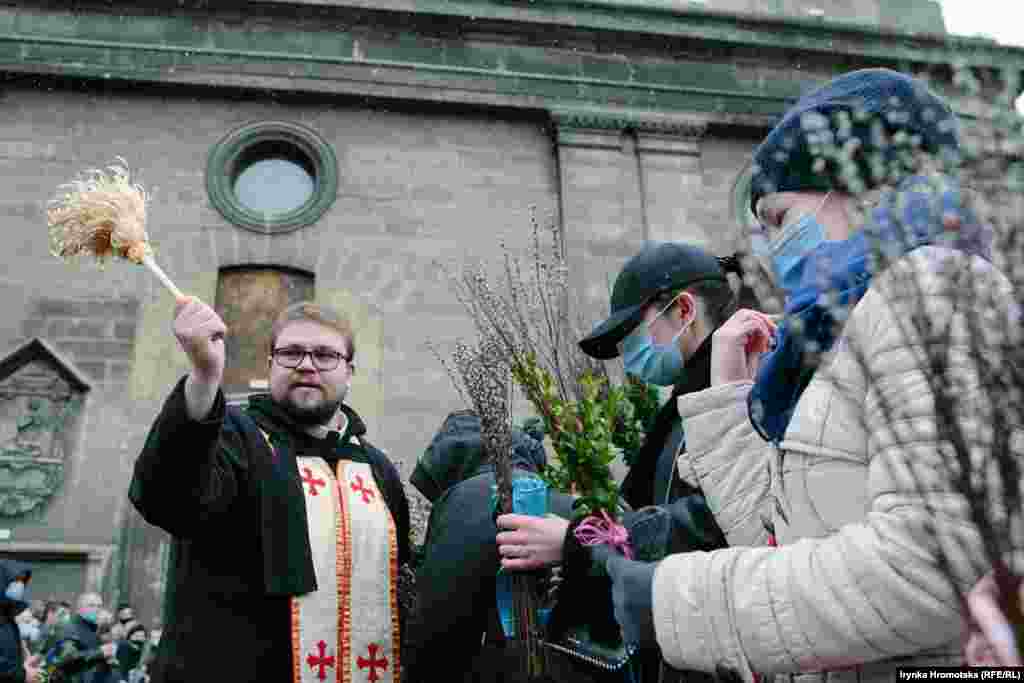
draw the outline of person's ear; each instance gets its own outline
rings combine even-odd
[[[677,298],[676,302],[679,312],[680,319],[684,325],[690,325],[697,316],[697,308],[696,297],[692,294],[688,292],[684,292]]]

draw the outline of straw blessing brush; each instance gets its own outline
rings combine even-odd
[[[147,267],[177,300],[185,299],[184,295],[156,263],[145,228],[148,195],[141,185],[131,182],[129,172],[123,159],[117,159],[122,164],[87,171],[71,182],[60,186],[64,194],[50,201],[47,216],[51,253],[65,261],[83,255],[92,255],[103,265],[109,257],[119,257]]]

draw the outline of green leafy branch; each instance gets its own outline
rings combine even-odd
[[[639,451],[644,444],[645,435],[651,432],[661,404],[658,388],[627,375],[622,388],[628,403],[613,431],[613,442],[621,451],[626,466],[632,466]]]
[[[533,356],[528,355],[512,366],[512,375],[539,414],[555,453],[542,475],[552,488],[580,496],[577,508],[580,515],[592,515],[605,511],[613,519],[618,516],[618,487],[612,476],[610,465],[622,452],[615,442],[616,425],[633,423],[633,408],[623,387],[611,385],[606,377],[587,372],[577,379],[581,392],[578,400],[564,399],[557,391],[554,379],[549,371],[539,365]]]

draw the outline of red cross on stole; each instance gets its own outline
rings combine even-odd
[[[397,598],[397,538],[393,520],[368,464],[341,460],[333,473],[322,458],[299,458],[298,465],[305,494],[310,541],[318,587],[317,592],[292,598],[293,683],[320,683],[326,680],[349,681],[353,683],[399,683],[400,673]]]

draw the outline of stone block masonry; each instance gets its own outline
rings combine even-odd
[[[29,303],[22,327],[22,337],[27,340],[38,336],[50,342],[94,382],[100,385],[117,385],[126,383],[129,373],[138,315],[139,301],[131,299],[82,300],[42,297]]]

